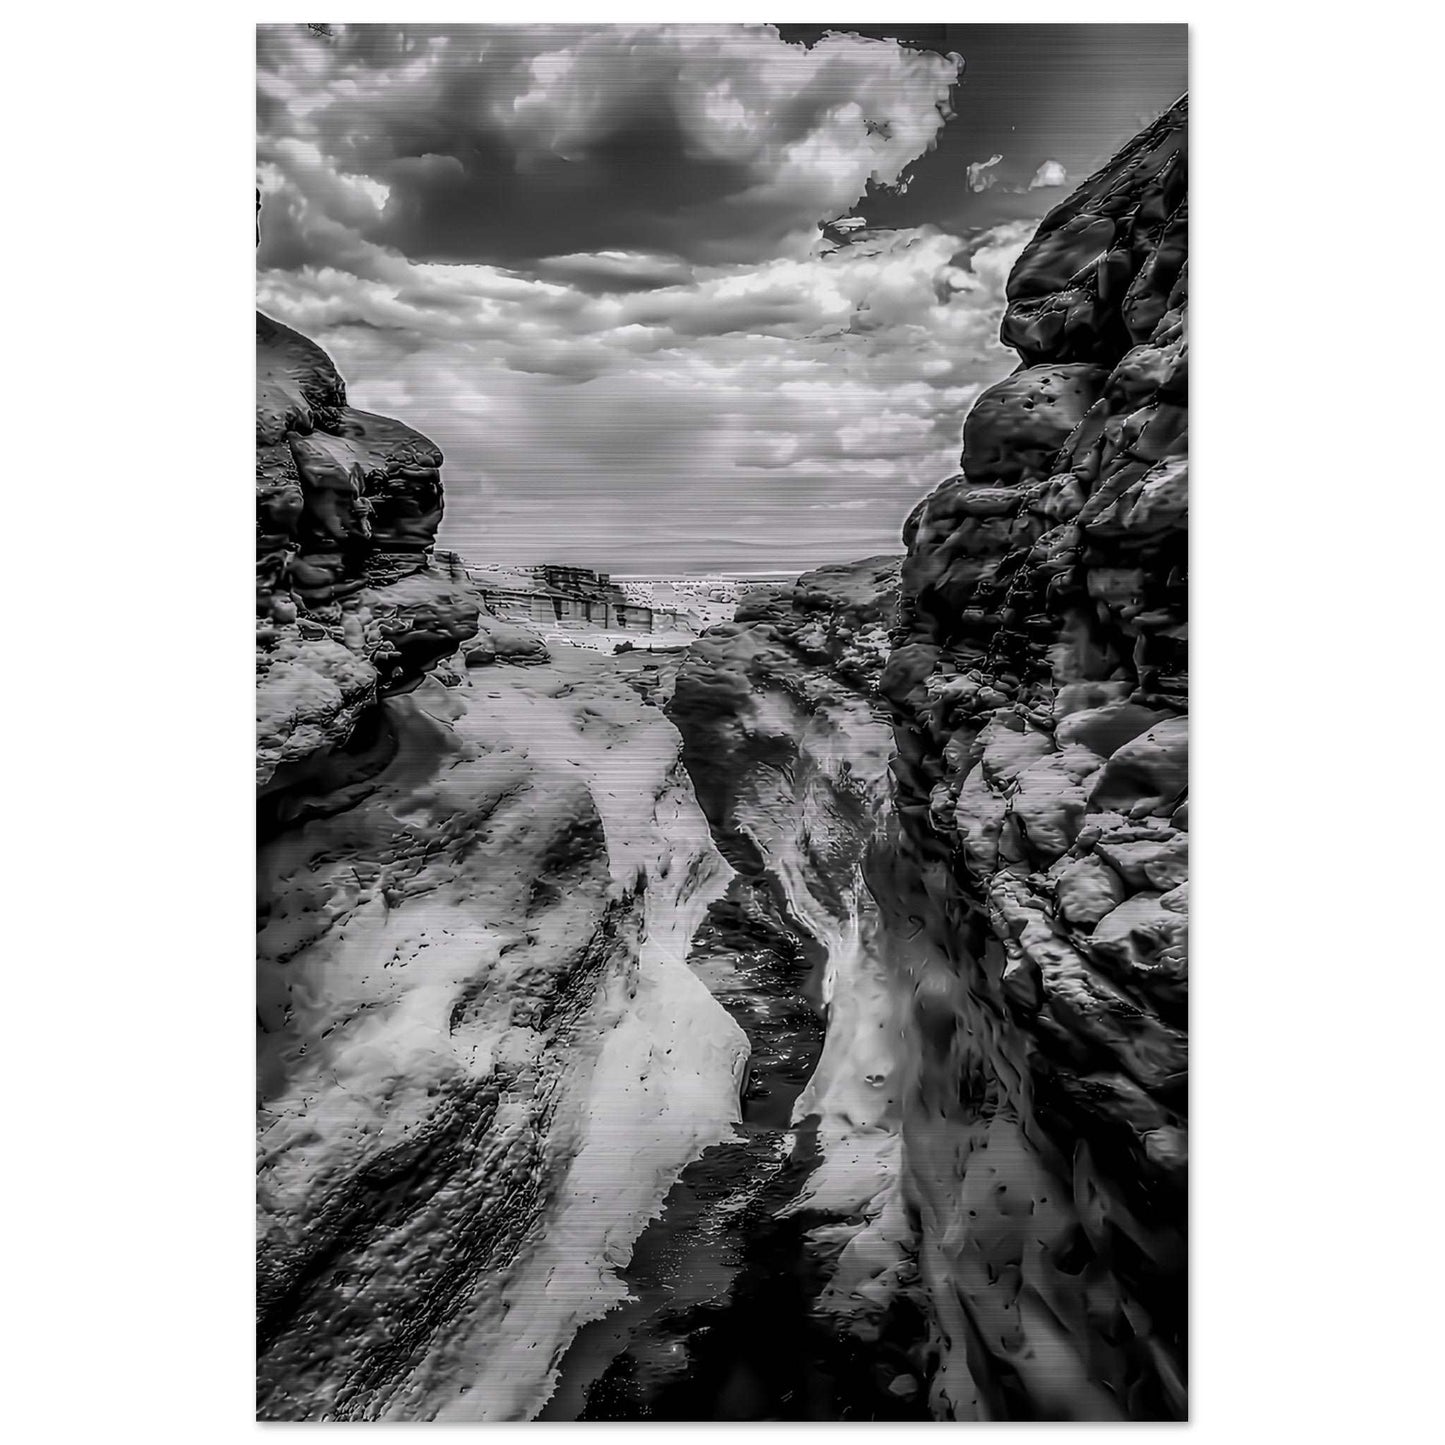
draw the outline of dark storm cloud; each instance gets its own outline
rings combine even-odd
[[[259,36],[262,154],[301,188],[319,182],[304,166],[275,152],[284,137],[312,146],[315,166],[386,187],[385,203],[361,223],[362,234],[418,260],[525,264],[543,257],[590,252],[666,252],[700,262],[742,261],[807,250],[822,223],[847,210],[870,186],[891,185],[933,143],[944,121],[958,60],[855,36],[828,37],[809,49],[783,42],[771,27],[468,27],[444,30],[358,25],[324,40],[299,27],[264,27]],[[262,262],[293,264],[304,252],[304,230],[295,227],[264,243]]]
[[[967,61],[950,100],[955,115],[933,148],[914,166],[907,190],[872,190],[857,209],[874,225],[898,228],[930,223],[958,234],[1011,221],[1041,218],[1063,194],[1044,185],[1028,190],[1040,167],[1051,160],[1077,182],[1092,173],[1134,134],[1176,100],[1188,87],[1187,26],[1180,24],[959,24],[846,26],[780,25],[781,36],[801,44],[816,43],[830,28],[843,28],[938,53],[956,51]],[[985,173],[993,182],[975,191],[968,184],[968,168],[997,154],[1003,159]]]

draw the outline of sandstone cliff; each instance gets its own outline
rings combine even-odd
[[[397,744],[361,789],[318,778],[259,856],[259,1412],[264,1419],[523,1419],[541,1409],[572,1334],[626,1295],[617,1273],[684,1163],[732,1133],[747,1040],[685,963],[693,934],[731,876],[690,793],[676,732],[602,656],[572,648],[539,666],[470,668],[448,685],[434,677],[379,705]]]
[[[897,816],[869,859],[869,880],[889,920],[888,952],[908,990],[915,1051],[903,1115],[905,1189],[920,1226],[920,1261],[935,1327],[934,1408],[957,1418],[1176,1418],[1185,1414],[1188,817],[1187,548],[1187,107],[1182,100],[1048,215],[1011,273],[1002,336],[1023,358],[1019,370],[980,397],[963,423],[962,467],[908,518],[896,644],[880,684],[894,723]]]
[[[441,453],[431,441],[403,424],[348,407],[344,384],[327,354],[299,333],[257,313],[257,783],[263,787],[343,743],[381,695],[415,683],[428,667],[477,632],[479,606],[463,579],[448,578],[430,566],[429,554],[442,514]]]

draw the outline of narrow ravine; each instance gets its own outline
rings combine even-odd
[[[746,1032],[753,1051],[743,1092],[740,1137],[707,1150],[683,1172],[657,1217],[641,1235],[624,1276],[633,1300],[580,1331],[563,1361],[558,1388],[540,1420],[902,1420],[928,1417],[899,1393],[908,1363],[838,1334],[812,1312],[826,1279],[826,1259],[805,1237],[818,1216],[783,1214],[818,1161],[815,1118],[790,1126],[792,1109],[821,1056],[825,1026],[817,997],[824,951],[779,902],[774,879],[739,875],[711,911],[695,939],[688,963]]]

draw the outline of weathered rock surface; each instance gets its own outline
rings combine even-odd
[[[684,737],[684,757],[698,797],[721,844],[739,863],[759,862],[797,883],[795,910],[807,925],[808,896],[817,896],[835,917],[845,911],[839,889],[849,887],[873,813],[885,795],[890,738],[874,689],[887,654],[897,592],[898,557],[884,557],[807,573],[795,585],[753,594],[739,607],[735,619],[712,629],[690,647],[677,674],[667,712]]]
[[[894,723],[897,815],[869,858],[869,880],[888,919],[887,950],[910,995],[911,1069],[902,1091],[904,1189],[921,1231],[919,1262],[934,1319],[934,1410],[959,1419],[1172,1419],[1185,1415],[1187,1011],[1187,108],[1182,100],[1048,216],[1012,271],[1002,338],[1020,352],[1022,368],[981,396],[964,422],[962,468],[908,518],[896,641],[880,684]]]
[[[813,1244],[832,1264],[832,1280],[818,1304],[845,1329],[873,1342],[890,1332],[889,1312],[912,1276],[911,1231],[897,1190],[903,1042],[900,992],[880,953],[878,915],[860,872],[865,848],[887,805],[891,736],[876,694],[895,614],[899,557],[884,556],[807,573],[794,584],[748,595],[731,622],[716,626],[691,646],[677,675],[668,712],[683,734],[685,762],[718,844],[741,871],[773,881],[790,916],[823,947],[823,963],[811,991],[825,1012],[826,1032],[822,1055],[793,1112],[794,1123],[816,1115],[821,1159],[791,1211],[817,1217]]]
[[[732,1133],[747,1039],[685,963],[693,933],[732,877],[690,792],[676,731],[603,656],[568,648],[565,657],[526,668],[486,667],[385,699],[333,763],[288,790],[289,815],[259,853],[259,1414],[266,1419],[524,1420],[543,1406],[571,1336],[626,1295],[617,1273],[684,1164]]]
[[[326,352],[295,331],[257,313],[257,782],[264,788],[277,773],[344,744],[363,713],[387,693],[415,683],[428,668],[477,632],[480,602],[461,576],[446,576],[429,565],[429,552],[442,515],[441,453],[431,441],[399,422],[347,407],[344,384]]]
[[[496,617],[484,616],[480,621],[476,637],[466,645],[463,656],[468,667],[481,667],[500,661],[524,665],[535,665],[550,661],[550,652],[540,636],[525,626]]]

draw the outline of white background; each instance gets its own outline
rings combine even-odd
[[[1420,8],[1213,3],[1190,14],[1142,4],[967,5],[909,4],[906,20],[1192,20],[1195,842],[1192,1432],[1217,1439],[1433,1436],[1440,1339],[1437,1053],[1440,1007],[1439,611],[1441,514],[1439,35]],[[7,1420],[15,1439],[227,1440],[252,1432],[251,580],[254,21],[309,17],[177,6],[33,7],[6,24],[6,330],[8,425],[4,485],[8,900],[19,919],[4,947]],[[894,7],[789,3],[778,9],[428,6],[426,19],[883,19]],[[406,8],[353,5],[342,19],[396,19]]]

